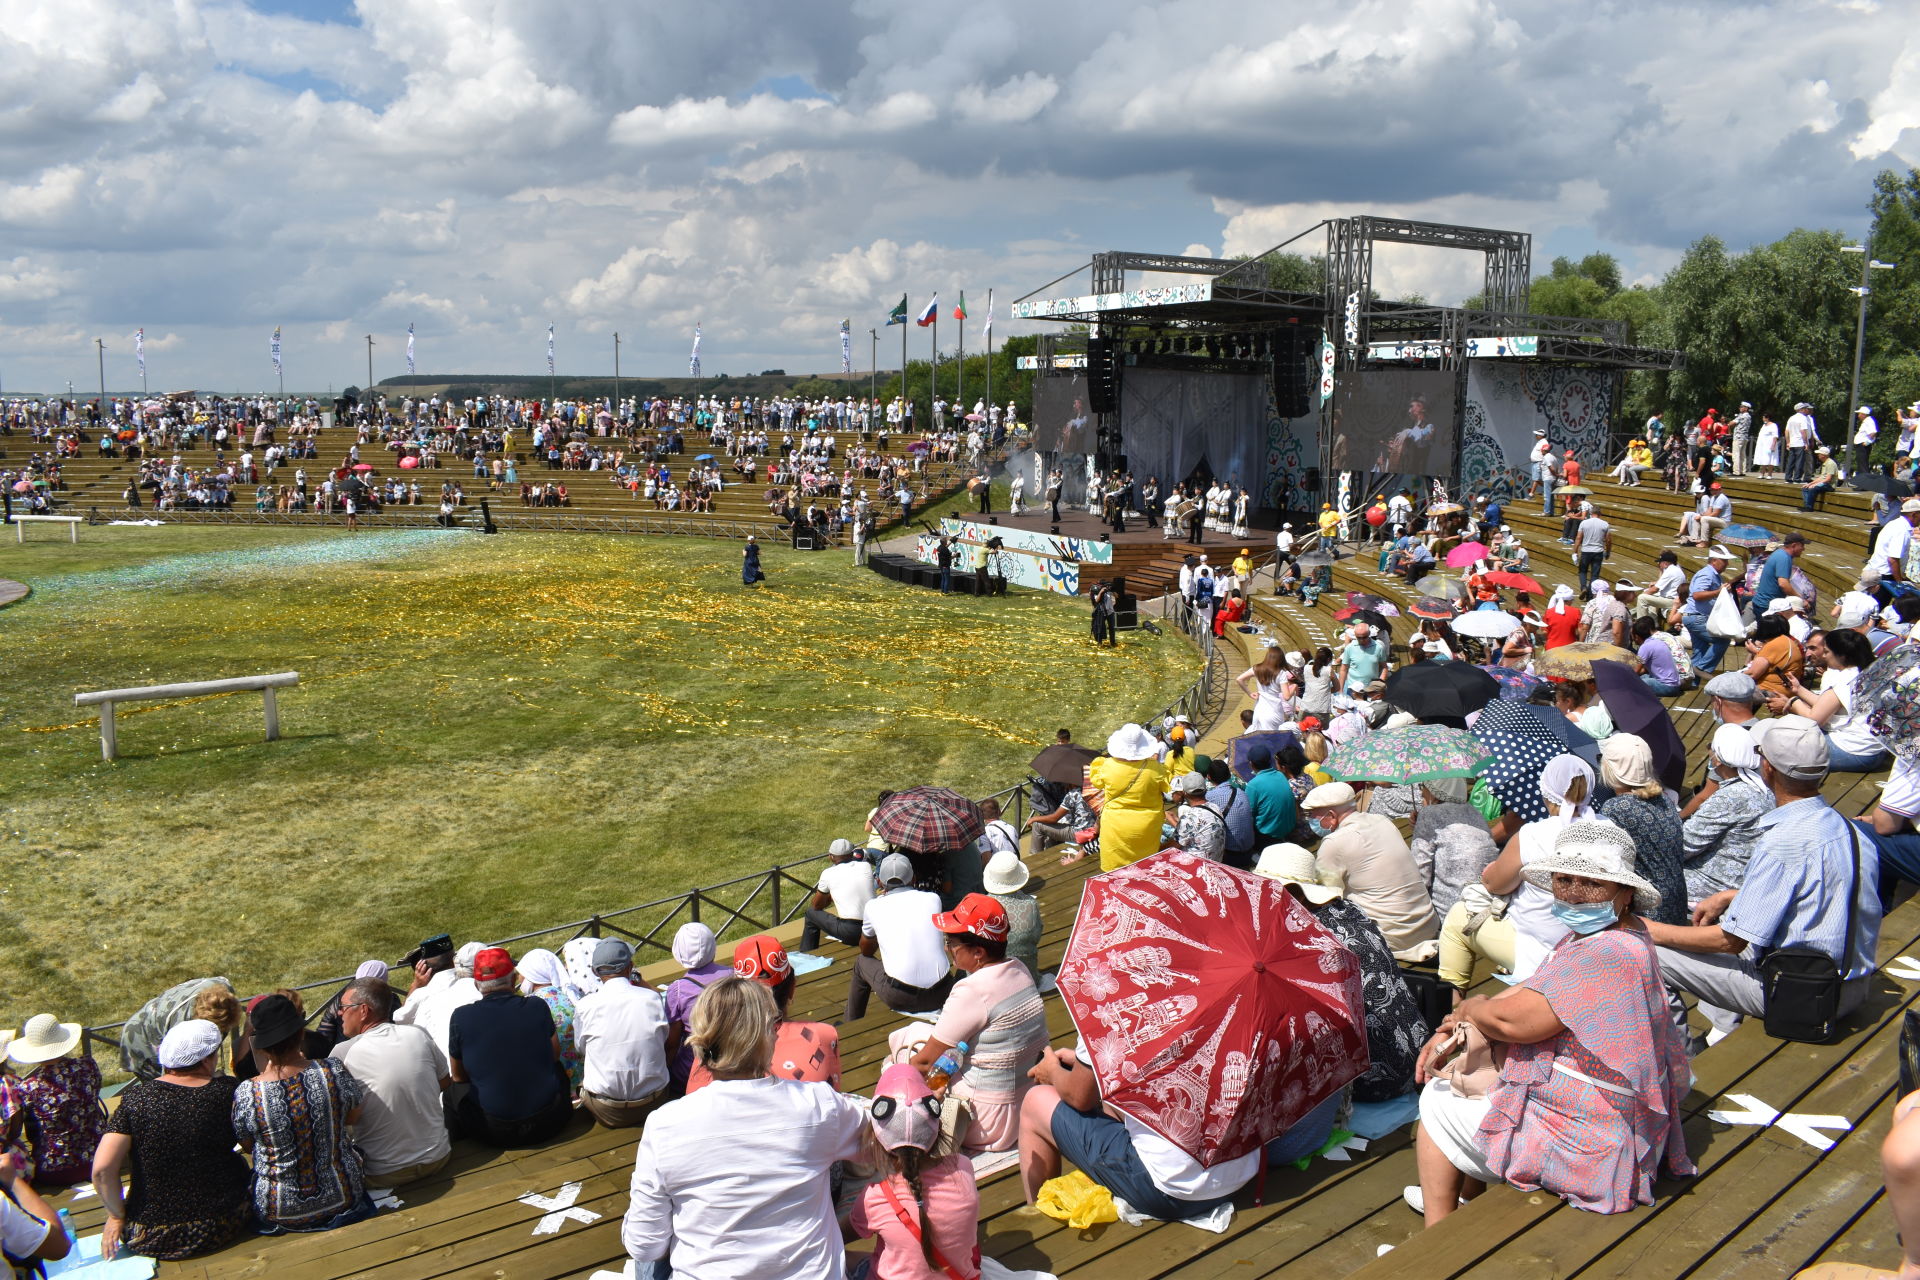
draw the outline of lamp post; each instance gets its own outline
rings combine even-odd
[[[1870,237],[1861,245],[1841,246],[1840,252],[1862,255],[1862,273],[1860,285],[1849,289],[1859,297],[1859,306],[1856,333],[1856,342],[1847,414],[1851,423],[1860,402],[1860,385],[1864,348],[1864,335],[1867,318],[1868,302],[1871,291],[1869,283],[1871,270],[1893,270],[1898,264],[1878,261],[1870,254]]]
[[[106,397],[104,379],[104,343],[102,339],[96,338],[96,345],[99,373],[100,397],[100,410],[104,416],[106,409]]]
[[[614,361],[614,402],[612,407],[616,425],[619,425],[621,405],[620,388],[620,365],[619,354],[621,342],[620,336],[617,331],[613,333]]]
[[[877,406],[877,329],[871,327],[869,332],[871,343],[870,368],[870,401]]]
[[[368,371],[366,389],[364,397],[369,421],[372,417],[374,400],[373,382],[373,348],[375,344],[372,334],[366,335]]]

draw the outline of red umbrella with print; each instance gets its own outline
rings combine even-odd
[[[1088,880],[1057,982],[1093,1063],[1104,1100],[1209,1167],[1247,1154],[1284,1132],[1369,1065],[1359,962],[1278,882],[1174,849]]]

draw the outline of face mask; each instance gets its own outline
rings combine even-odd
[[[1576,934],[1584,936],[1597,932],[1618,923],[1618,913],[1611,901],[1592,904],[1569,904],[1556,899],[1551,904],[1551,911],[1554,917]]]

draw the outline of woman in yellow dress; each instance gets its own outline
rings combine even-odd
[[[1159,743],[1139,724],[1126,724],[1109,737],[1106,755],[1091,762],[1089,779],[1105,796],[1099,823],[1099,843],[1102,871],[1116,870],[1151,855],[1160,849],[1168,776],[1158,757]]]

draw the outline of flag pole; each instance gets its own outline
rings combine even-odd
[[[956,371],[956,409],[964,415],[964,339],[965,319],[963,315],[958,321],[959,332]],[[960,305],[959,310],[964,313],[964,292],[959,293]]]
[[[908,351],[908,327],[905,311],[903,309],[901,325],[902,330],[901,397],[903,404],[903,412],[902,429],[906,426],[905,418],[906,406],[910,404],[907,377]],[[903,298],[903,308],[907,299]]]
[[[992,323],[993,317],[993,290],[990,286],[987,328],[986,333],[986,397],[989,421],[993,406],[993,391],[992,387],[993,357]]]
[[[936,295],[936,302],[934,307],[930,332],[931,340],[930,385],[930,405],[928,423],[929,430],[934,426],[934,405],[938,398],[938,376],[937,372],[938,360],[938,308]]]

